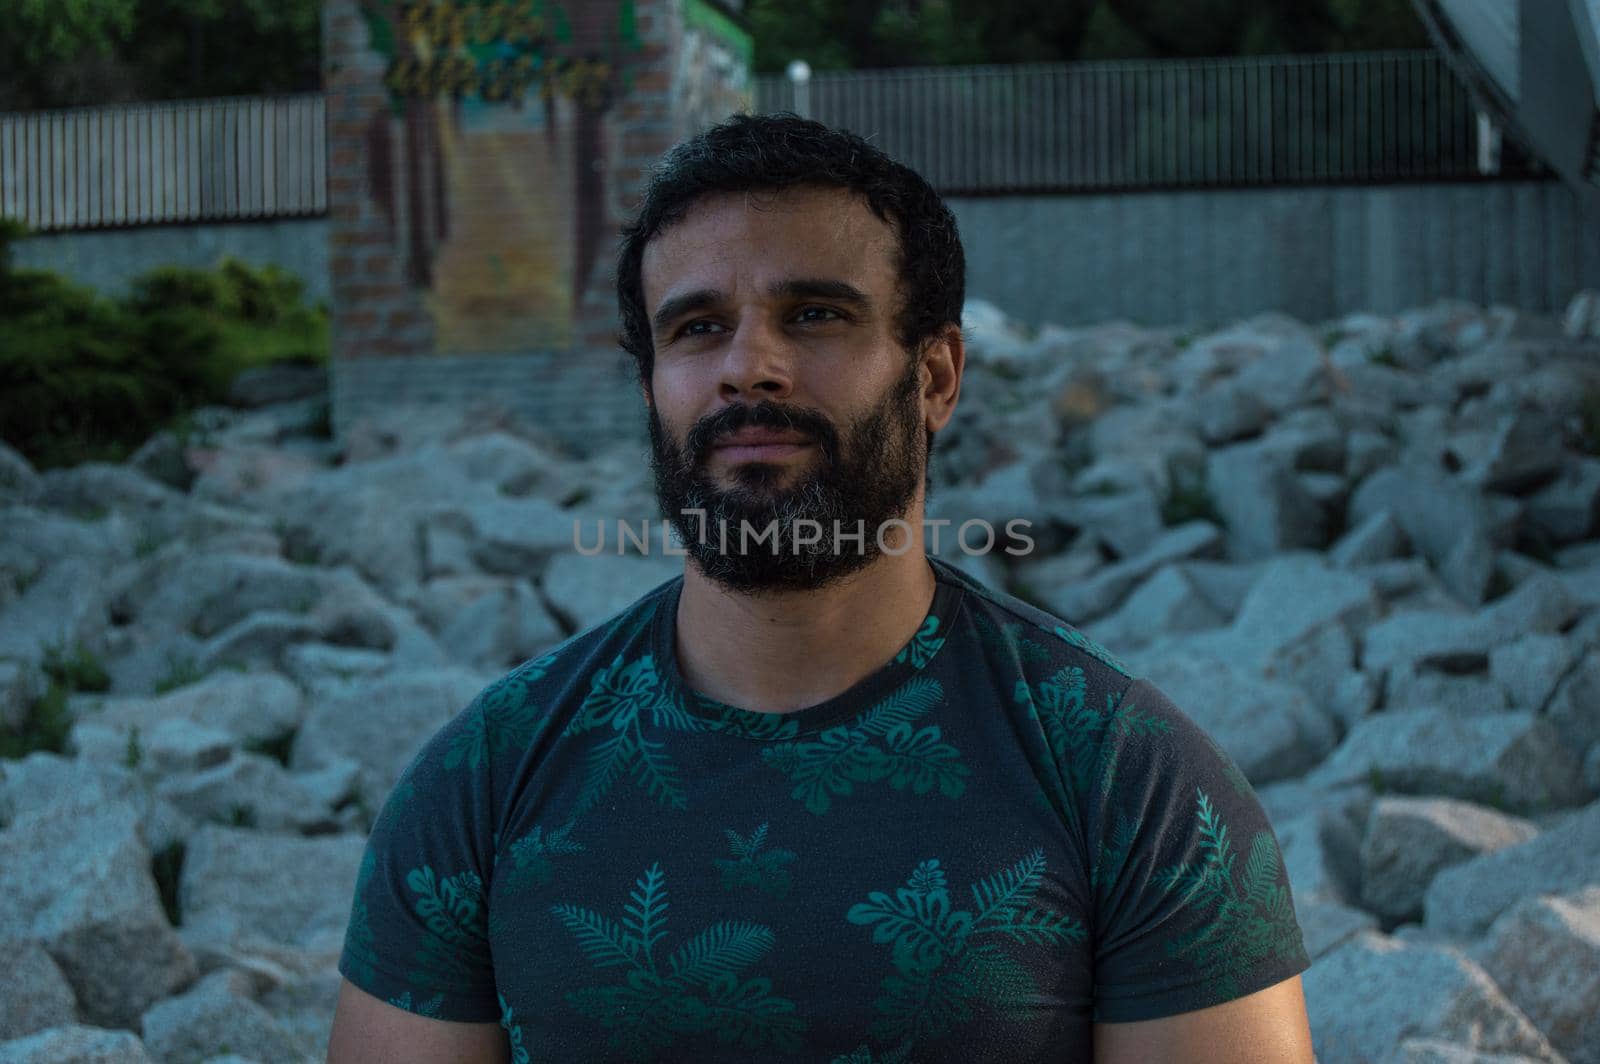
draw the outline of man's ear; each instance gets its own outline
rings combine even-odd
[[[958,400],[965,359],[964,341],[959,324],[952,322],[944,325],[935,336],[927,341],[922,357],[923,394],[925,426],[929,431],[938,432],[948,423],[953,414]]]

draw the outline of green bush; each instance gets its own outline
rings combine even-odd
[[[245,369],[277,363],[326,364],[329,340],[326,309],[305,306],[301,281],[275,266],[254,267],[228,258],[213,270],[166,266],[139,276],[124,299],[111,300],[48,271],[11,269],[8,246],[22,231],[13,223],[0,221],[0,428],[5,440],[41,467],[121,458],[155,432],[198,407],[223,400],[234,378]]]

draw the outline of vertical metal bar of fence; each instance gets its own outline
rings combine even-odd
[[[1167,81],[1165,88],[1164,121],[1168,134],[1165,141],[1163,168],[1165,183],[1174,188],[1183,186],[1186,169],[1186,155],[1188,143],[1194,132],[1186,107],[1187,75],[1187,64],[1173,66],[1166,71]]]
[[[1199,69],[1201,84],[1202,113],[1207,116],[1217,115],[1217,99],[1218,91],[1214,68],[1202,65]],[[1216,139],[1207,135],[1201,138],[1201,147],[1203,163],[1201,183],[1208,186],[1217,183],[1219,172]]]
[[[139,112],[140,122],[140,153],[137,163],[140,191],[138,221],[142,223],[153,221],[156,191],[155,184],[155,122],[152,108],[146,107]]]
[[[175,116],[171,108],[162,108],[158,113],[162,149],[157,156],[160,168],[160,185],[161,189],[160,220],[171,221],[176,209],[176,173],[177,165]]]
[[[187,120],[189,172],[190,178],[188,183],[190,210],[190,218],[196,220],[205,217],[201,204],[201,194],[203,175],[203,156],[201,150],[201,125],[202,107],[196,106],[188,109]]]
[[[0,116],[0,216],[15,218],[17,214],[15,198],[20,182],[16,169],[17,153],[13,142],[14,134],[14,121]]]

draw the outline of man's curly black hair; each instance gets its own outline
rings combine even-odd
[[[900,287],[903,300],[896,322],[900,342],[913,357],[947,324],[960,323],[965,291],[965,257],[954,215],[926,180],[856,135],[786,113],[773,115],[739,115],[706,130],[668,151],[653,172],[636,219],[624,228],[616,275],[622,326],[618,343],[636,360],[641,381],[648,387],[653,371],[654,351],[642,285],[641,262],[646,245],[664,230],[682,220],[696,202],[719,193],[809,187],[840,188],[863,197],[871,210],[898,233]]]

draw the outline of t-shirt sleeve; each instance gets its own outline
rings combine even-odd
[[[494,858],[494,815],[491,780],[484,752],[485,719],[477,701],[428,740],[399,779],[376,818],[364,852],[338,968],[357,988],[408,1011],[443,1020],[474,1023],[500,1019],[487,931],[487,895]]]
[[[1132,1022],[1193,1011],[1242,997],[1288,979],[1310,967],[1278,844],[1257,795],[1230,756],[1155,686],[1140,679],[1129,686],[1111,711],[1087,831],[1095,896],[1095,1021]]]

